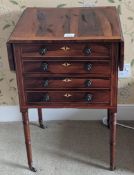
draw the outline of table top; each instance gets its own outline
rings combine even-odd
[[[13,43],[20,43],[32,41],[37,41],[67,40],[71,40],[78,41],[82,40],[95,41],[113,41],[118,42],[123,40],[122,32],[121,27],[119,16],[117,11],[115,7],[87,7],[83,8],[79,7],[77,8],[28,8],[24,11],[15,28],[10,37],[8,42]],[[64,34],[69,34],[69,37],[64,37]],[[74,37],[70,37],[70,34],[74,34]]]

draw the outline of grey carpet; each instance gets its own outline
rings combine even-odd
[[[33,156],[34,164],[38,171],[37,173],[33,173],[27,168],[27,164],[25,148],[23,132],[23,128],[21,123],[1,123],[0,126],[0,175],[31,175],[35,174],[42,175],[129,175],[134,174],[134,130],[127,129],[118,127],[117,132],[117,168],[114,172],[108,171],[109,163],[109,130],[99,122],[87,121],[81,122],[83,121],[60,121],[58,122],[47,122],[48,128],[44,130],[39,128],[37,124],[33,123],[30,124],[31,129]],[[130,123],[132,127],[134,124]]]

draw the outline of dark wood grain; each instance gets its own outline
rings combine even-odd
[[[38,108],[38,117],[40,128],[44,129],[45,127],[43,123],[43,119],[42,110],[41,108]]]
[[[109,120],[110,124],[110,170],[112,170],[112,171],[116,168],[115,161],[115,152],[116,138],[116,113],[111,112],[109,118],[110,116],[110,122]]]
[[[69,38],[65,38],[64,37],[64,33],[75,33],[77,37],[68,39],[70,40],[96,40],[118,40],[118,42],[121,38],[121,31],[119,22],[118,17],[119,19],[118,14],[115,7],[95,7],[89,8],[91,7],[87,8],[59,8],[61,9],[53,8],[27,8],[24,12],[15,29],[10,38],[10,41],[15,42],[22,40],[21,41],[21,42],[31,40],[65,40]],[[72,24],[78,26],[74,28],[70,26],[72,25]]]
[[[12,46],[13,48],[12,44],[7,43],[6,45],[7,47],[8,58],[10,70],[15,70],[15,66],[14,57],[13,53],[14,55],[13,50]]]
[[[32,57],[30,58],[37,57],[46,57],[49,59],[53,58],[55,55],[56,59],[58,57],[74,57],[79,56],[103,58],[105,58],[106,56],[107,60],[110,56],[110,52],[111,46],[109,43],[102,44],[104,43],[93,43],[91,44],[90,42],[86,43],[73,43],[71,44],[66,42],[61,44],[60,43],[48,44],[32,44],[20,45],[22,53],[22,57],[26,57],[27,58]],[[42,55],[40,53],[40,49],[43,49],[44,47],[47,51],[46,50],[46,54]],[[91,53],[87,54],[86,53],[86,49],[88,49],[88,47],[91,51]],[[65,49],[67,50],[64,50]]]
[[[71,103],[69,102],[76,103],[90,103],[95,104],[93,103],[98,103],[99,106],[99,103],[108,104],[110,101],[110,94],[108,90],[104,90],[94,91],[93,90],[87,91],[81,92],[83,91],[71,91],[65,90],[67,91],[41,91],[37,92],[27,91],[27,98],[28,104],[32,103],[33,102],[38,103],[36,102],[43,103],[50,103],[48,102],[58,103],[62,102],[63,103]],[[92,99],[88,101],[87,96],[89,93],[92,97],[90,98]],[[48,101],[45,101],[44,97],[46,96],[47,94],[49,98]]]
[[[35,89],[39,90],[44,89],[70,89],[68,88],[75,89],[82,89],[80,88],[89,89],[98,89],[102,88],[103,89],[105,88],[110,89],[110,83],[111,83],[109,78],[103,78],[99,79],[91,78],[70,78],[66,77],[62,78],[58,77],[59,78],[42,78],[38,77],[38,78],[33,77],[31,78],[25,78],[24,80],[25,88],[28,89]]]
[[[24,132],[25,140],[27,155],[28,162],[29,168],[33,171],[37,171],[33,168],[32,161],[32,153],[31,140],[30,131],[29,122],[28,111],[26,110],[22,112],[23,118],[22,116],[23,122]]]
[[[24,73],[40,73],[42,72],[43,74],[48,73],[56,74],[57,73],[62,73],[60,74],[68,73],[79,74],[77,73],[85,74],[83,73],[94,74],[99,74],[106,75],[104,74],[110,75],[111,71],[111,62],[109,61],[91,61],[93,60],[83,62],[81,61],[50,61],[41,61],[36,60],[32,61],[24,61],[23,64],[23,69]],[[45,64],[47,65],[47,69],[45,71],[43,64]],[[89,65],[89,70],[88,68]],[[91,69],[90,67],[91,65]]]
[[[29,167],[32,171],[36,171],[32,164],[32,154],[30,138],[30,132],[28,114],[28,108],[38,108],[39,125],[43,127],[42,108],[68,108],[107,109],[110,129],[110,169],[114,171],[115,165],[115,152],[116,130],[117,97],[118,87],[118,68],[122,71],[124,63],[124,43],[119,16],[115,7],[93,7],[91,8],[66,8],[62,9],[54,8],[27,8],[23,13],[7,43],[8,57],[11,70],[16,70],[16,74],[18,89],[20,109],[22,113],[24,128],[24,132],[26,143],[27,155]],[[64,33],[74,33],[76,37],[64,37]]]
[[[123,42],[123,38],[120,21],[119,16],[117,12],[115,7],[96,7],[92,8],[66,8],[62,9],[50,8],[27,8],[23,13],[15,28],[8,41],[8,48],[11,48],[10,44],[19,43],[39,43],[43,44],[58,42],[62,43],[69,42],[67,43],[73,42],[77,43],[82,42],[88,42],[93,43],[97,41],[98,43],[115,42],[119,43],[119,55],[118,62],[120,70],[122,70],[124,57],[123,53],[124,51]],[[12,51],[8,49],[9,54],[10,62],[9,62],[11,70],[15,70],[15,66],[13,58]],[[96,51],[95,55],[101,51],[102,55],[98,54],[101,56],[105,53],[107,55],[107,50],[103,47],[99,48],[99,47],[95,49]],[[70,38],[70,37],[65,38],[64,35],[66,33],[72,33],[76,34],[75,37]],[[34,56],[39,56],[37,52],[31,53],[31,51],[28,55]],[[29,49],[33,46],[25,47]],[[76,53],[81,55],[81,51]],[[94,47],[92,53],[94,56]],[[67,51],[66,55],[67,57],[68,53]],[[52,49],[49,47],[50,51]],[[58,53],[55,55],[58,56]],[[62,52],[59,53],[62,54]],[[51,51],[50,54],[51,56]]]
[[[119,49],[119,64],[118,62],[119,66],[120,71],[123,71],[124,65],[124,42],[122,42],[124,41],[120,42]]]

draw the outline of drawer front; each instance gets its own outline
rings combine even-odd
[[[35,60],[37,61],[24,61],[23,64],[23,69],[24,73],[49,73],[56,74],[60,73],[79,74],[86,73],[95,74],[110,75],[111,71],[111,68],[110,61],[92,61],[88,62],[84,61],[49,61],[39,61]]]
[[[110,102],[110,91],[106,90],[100,90],[98,91],[85,91],[87,92],[79,91],[52,91],[34,92],[27,92],[27,103],[31,104],[37,103],[41,104],[40,103],[44,104],[47,103],[60,103],[60,102],[64,103],[68,103],[72,102],[81,103],[97,104],[101,103],[105,104],[109,104]]]
[[[24,81],[25,89],[43,89],[52,88],[56,89],[69,88],[76,88],[74,89],[83,88],[110,88],[110,79],[106,78],[97,79],[93,78],[72,78],[68,77],[56,78],[46,78],[35,77],[31,78],[25,78]]]
[[[54,57],[58,56],[65,57],[63,56],[68,57],[72,56],[76,57],[80,56],[93,57],[105,57],[109,58],[110,56],[111,51],[111,46],[110,44],[94,43],[89,43],[65,44],[58,44],[54,43],[56,44],[46,44],[42,45],[38,44],[34,45],[35,44],[29,44],[22,46],[21,47],[21,53],[22,57]]]

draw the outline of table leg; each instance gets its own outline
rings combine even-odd
[[[38,108],[38,116],[40,128],[44,129],[45,127],[43,123],[42,110],[41,108]]]
[[[111,113],[110,109],[107,109],[107,125],[109,129],[110,127],[110,111]]]
[[[30,130],[29,123],[28,110],[24,111],[22,113],[23,124],[24,130],[25,141],[27,154],[28,164],[31,171],[36,172],[37,170],[33,167],[32,162],[32,154],[31,141]]]
[[[110,125],[110,170],[112,170],[112,172],[115,168],[115,153],[116,139],[116,113],[112,112],[110,112],[110,123],[109,121]]]

